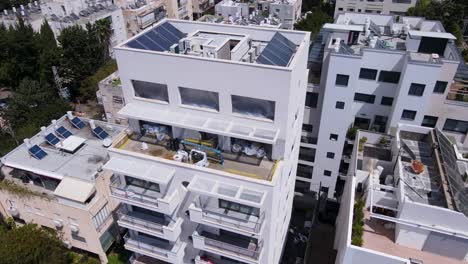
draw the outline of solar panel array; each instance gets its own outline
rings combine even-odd
[[[66,127],[60,126],[62,127],[57,128],[56,132],[58,135],[59,136],[63,138],[67,138],[71,136],[72,135],[73,135],[70,131],[65,128]]]
[[[31,155],[35,158],[39,160],[43,159],[47,154],[44,150],[37,145],[34,145],[28,150]]]
[[[60,139],[55,136],[54,134],[50,133],[45,137],[45,138],[50,145],[54,146],[61,141],[60,140]]]
[[[81,129],[85,127],[85,123],[79,118],[78,117],[74,117],[71,121],[71,122],[73,125],[74,126],[79,129]]]
[[[280,66],[287,66],[293,55],[296,50],[296,45],[280,33],[277,32],[270,41],[259,56],[256,61],[261,64]]]
[[[166,22],[148,31],[142,35],[135,39],[127,43],[127,46],[131,48],[141,49],[155,51],[169,51],[171,46],[179,42],[179,40],[186,36],[183,33],[168,22]]]
[[[110,135],[105,131],[103,130],[105,129],[101,129],[103,128],[98,126],[92,130],[96,137],[98,137],[98,138],[103,140],[104,139],[108,137]]]

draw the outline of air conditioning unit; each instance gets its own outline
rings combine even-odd
[[[69,226],[72,233],[78,233],[79,231],[79,227],[76,225],[73,224]]]
[[[55,219],[57,220],[53,220],[53,222],[56,228],[62,228],[63,226],[63,221],[60,219]]]
[[[15,217],[19,216],[19,210],[15,207],[10,207],[9,206],[8,211],[13,217]]]

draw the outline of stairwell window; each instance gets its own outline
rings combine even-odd
[[[163,84],[136,80],[131,80],[134,89],[134,93],[135,97],[166,102],[168,103],[169,102],[167,85]]]
[[[231,95],[232,105],[232,109],[233,113],[264,119],[272,120],[273,122],[275,115],[275,102],[273,101],[266,100],[235,95]]]
[[[219,96],[217,92],[208,91],[190,88],[183,87],[179,87],[179,91],[181,99],[181,103],[184,105],[196,107],[201,108],[211,109],[212,110],[219,111]]]

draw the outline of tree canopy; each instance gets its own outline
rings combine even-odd
[[[312,14],[307,15],[307,17],[301,20],[297,23],[295,25],[295,29],[297,30],[310,31],[311,33],[311,39],[314,39],[317,34],[325,23],[333,22],[333,18],[324,11],[323,11],[321,7],[313,7],[311,11],[312,11]]]
[[[70,262],[70,258],[67,250],[59,239],[59,235],[53,230],[45,229],[41,228],[34,224],[28,224],[18,227],[16,227],[14,223],[10,223],[5,226],[0,227],[0,264],[65,264]]]

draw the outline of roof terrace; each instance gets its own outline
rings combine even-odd
[[[260,64],[274,66],[287,67],[293,62],[294,55],[304,39],[306,34],[302,32],[295,32],[275,29],[244,27],[243,26],[219,24],[188,21],[181,21],[164,19],[157,24],[118,46],[118,49],[144,50],[153,52],[179,55],[183,55],[249,63]]]

